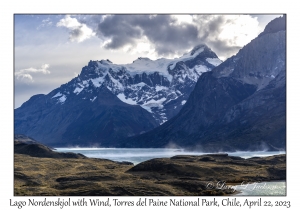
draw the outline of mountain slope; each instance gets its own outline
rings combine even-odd
[[[206,151],[216,151],[225,150],[229,151],[238,150],[259,150],[266,149],[273,150],[284,149],[286,140],[286,60],[285,56],[286,52],[286,34],[285,30],[269,30],[268,24],[266,28],[267,33],[263,33],[238,52],[238,54],[230,58],[211,71],[201,75],[194,90],[185,105],[177,115],[162,125],[147,133],[134,137],[129,138],[121,143],[120,147],[163,147],[173,144],[184,147],[203,149]],[[269,24],[276,25],[285,24],[284,17],[280,17]],[[285,25],[276,28],[285,29]]]
[[[86,100],[79,100],[75,98],[74,100],[66,100],[63,106],[56,106],[55,102],[51,99],[51,95],[40,95],[32,97],[29,101],[23,104],[20,108],[15,110],[15,133],[24,133],[31,136],[48,145],[63,146],[70,145],[89,146],[96,145],[107,146],[108,142],[112,142],[115,140],[144,132],[154,128],[158,124],[151,115],[150,113],[140,107],[126,104],[121,101],[105,87],[103,86],[97,88],[98,93],[94,101]],[[78,97],[76,94],[72,97]]]

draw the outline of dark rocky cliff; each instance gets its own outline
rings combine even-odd
[[[283,30],[270,30],[266,28],[267,33],[263,33],[239,51],[238,54],[228,59],[210,72],[205,73],[201,75],[194,89],[185,105],[179,113],[169,121],[149,132],[136,137],[132,137],[123,142],[120,146],[133,147],[164,147],[170,144],[175,144],[181,147],[186,147],[192,149],[202,149],[206,151],[215,151],[254,150],[280,150],[285,149],[286,139],[286,47],[286,39],[285,22],[281,18],[273,20],[272,24]]]

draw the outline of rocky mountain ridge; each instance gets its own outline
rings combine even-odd
[[[276,19],[269,24],[276,25],[278,30],[268,30],[269,26],[266,27],[267,33],[263,33],[244,47],[234,56],[225,61],[210,72],[203,73],[200,77],[194,89],[185,105],[176,116],[167,122],[153,130],[139,136],[132,137],[125,140],[118,146],[123,147],[164,147],[171,144],[187,148],[208,151],[265,150],[284,150],[286,143],[286,36],[284,16]]]
[[[82,70],[80,74],[69,82],[60,86],[46,95],[41,94],[33,96],[20,107],[15,110],[15,133],[29,135],[42,142],[50,145],[63,146],[109,146],[116,145],[119,140],[146,132],[165,122],[178,113],[187,100],[199,77],[204,72],[209,71],[221,62],[216,55],[205,45],[198,45],[190,52],[179,58],[151,60],[147,58],[139,58],[131,64],[121,65],[113,64],[110,60],[90,61]]]
[[[175,115],[181,109],[201,74],[210,70],[221,63],[216,54],[209,49],[206,45],[198,45],[190,52],[177,59],[167,59],[163,58],[156,60],[140,57],[130,64],[121,65],[113,64],[110,60],[90,61],[87,66],[83,67],[80,75],[58,89],[51,92],[52,98],[63,104],[68,97],[68,95],[73,93],[79,96],[84,100],[94,101],[96,97],[94,93],[98,87],[102,85],[106,87],[123,102],[132,105],[139,105],[153,115],[154,118],[161,124],[165,122]],[[90,89],[91,85],[94,89]]]

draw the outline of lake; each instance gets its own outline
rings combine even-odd
[[[150,159],[157,158],[171,157],[177,155],[202,155],[208,153],[198,152],[194,152],[186,151],[183,149],[152,148],[151,148],[55,148],[59,152],[69,152],[80,153],[88,157],[95,158],[109,159],[115,161],[128,161],[134,163],[135,165],[139,163]],[[242,183],[239,185],[234,186],[236,190],[240,192],[236,195],[247,196],[269,196],[271,195],[282,196],[286,195],[286,181],[271,181],[273,182],[251,183]],[[231,156],[238,156],[243,158],[258,157],[273,156],[271,155],[285,154],[285,151],[277,151],[273,152],[265,151],[257,151],[253,152],[243,151],[236,152],[226,152]]]
[[[55,148],[59,152],[69,152],[80,153],[88,157],[97,158],[109,159],[115,161],[128,161],[134,163],[135,165],[139,163],[150,159],[157,158],[171,157],[177,155],[202,155],[208,153],[198,152],[193,152],[187,151],[183,149],[156,148]],[[241,151],[237,152],[226,152],[231,156],[238,156],[244,158],[257,157],[270,156],[280,154],[285,154],[285,151],[277,151],[273,152],[263,151],[250,152]]]

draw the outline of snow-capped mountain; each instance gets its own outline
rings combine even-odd
[[[14,127],[16,134],[23,134],[39,140],[41,142],[53,146],[90,146],[94,145],[109,146],[117,145],[119,141],[149,131],[173,117],[183,106],[188,98],[201,74],[210,70],[221,63],[216,54],[204,45],[199,45],[190,52],[177,59],[165,59],[151,60],[147,58],[139,58],[130,64],[122,65],[113,64],[110,60],[90,61],[82,70],[80,74],[69,82],[60,86],[46,95],[42,94],[33,96],[19,108],[15,109]]]
[[[81,74],[66,84],[55,90],[50,93],[52,99],[58,104],[63,105],[67,99],[69,101],[70,95],[76,94],[80,100],[89,100],[92,104],[97,96],[97,89],[102,85],[106,87],[123,102],[132,105],[139,105],[153,115],[154,118],[161,124],[173,117],[179,111],[186,101],[201,74],[210,70],[222,62],[215,53],[210,50],[206,45],[198,45],[190,52],[176,59],[167,59],[163,58],[156,60],[140,57],[132,63],[123,65],[113,64],[110,60],[90,61],[87,66],[83,67]]]

